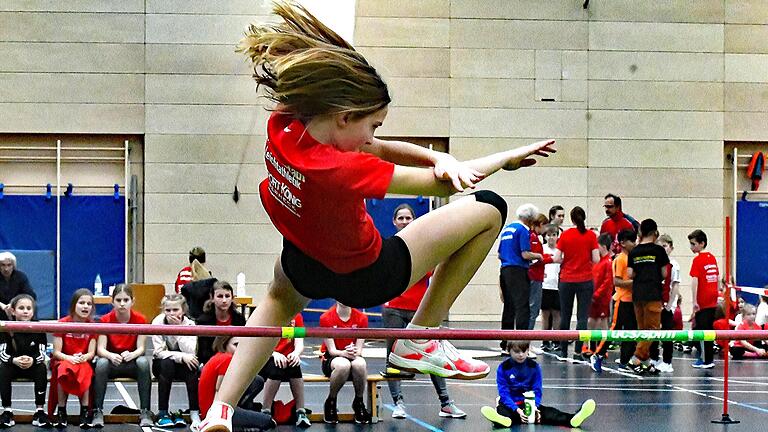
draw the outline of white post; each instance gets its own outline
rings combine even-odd
[[[129,174],[129,141],[125,139],[124,144],[124,210],[124,283],[134,282],[128,280],[128,220]]]
[[[56,170],[57,174],[56,191],[55,197],[56,201],[56,270],[55,274],[56,278],[56,304],[55,306],[57,318],[61,318],[60,312],[61,286],[61,198],[61,149],[61,140],[57,140],[56,155]]]

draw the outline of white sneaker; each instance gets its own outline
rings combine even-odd
[[[392,350],[388,358],[389,363],[402,370],[412,371],[440,376],[444,378],[452,378],[473,380],[485,378],[491,370],[487,363],[462,354],[448,341],[429,340],[422,343],[407,339],[399,339],[394,342]]]
[[[392,418],[400,419],[404,419],[407,417],[407,413],[406,413],[404,404],[402,400],[399,400],[394,406],[394,408],[392,414]]]
[[[663,362],[659,362],[658,366],[656,367],[660,372],[667,373],[673,373],[674,369],[671,363],[666,363],[662,361]]]
[[[537,354],[535,353],[531,350],[530,349],[527,356],[529,359],[533,359],[537,358]]]
[[[531,345],[530,348],[530,352],[531,352],[537,355],[540,355],[544,353],[544,351],[540,348],[533,345]]]
[[[199,426],[199,432],[232,432],[232,416],[234,412],[234,408],[230,405],[219,401],[214,401],[207,413],[205,419]]]

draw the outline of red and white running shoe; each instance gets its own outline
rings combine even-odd
[[[487,363],[463,355],[448,341],[429,340],[424,342],[418,342],[407,339],[395,340],[391,353],[388,358],[389,363],[402,370],[440,376],[446,378],[451,378],[467,380],[472,380],[484,378],[489,374],[490,368]]]
[[[200,432],[232,432],[232,416],[234,412],[234,408],[230,405],[219,401],[214,401],[207,413],[198,430]]]

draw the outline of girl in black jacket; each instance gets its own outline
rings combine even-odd
[[[209,300],[205,304],[202,315],[197,318],[196,325],[219,325],[244,326],[246,322],[245,318],[236,308],[234,302],[234,290],[228,282],[222,281],[216,281],[211,288]],[[211,358],[215,353],[213,346],[214,337],[198,336],[197,357],[201,366]]]
[[[43,408],[45,401],[47,381],[46,350],[47,339],[44,333],[3,333],[0,337],[0,396],[4,410],[0,417],[0,427],[10,427],[15,424],[11,407],[11,382],[18,378],[28,378],[34,380],[34,386],[36,411],[33,417],[33,426],[50,427],[51,423]],[[10,314],[16,321],[32,321],[35,314],[36,304],[34,299],[29,294],[20,294],[13,298],[9,304],[11,308]]]

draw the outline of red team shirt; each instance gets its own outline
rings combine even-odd
[[[348,321],[342,321],[339,316],[335,304],[329,310],[322,314],[319,320],[320,327],[335,328],[368,328],[368,320],[367,316],[357,309],[351,307],[351,313]],[[351,344],[355,343],[356,339],[347,339],[339,338],[337,339],[333,339],[337,350],[344,350],[345,347]],[[325,343],[323,341],[320,351],[324,354],[327,350]]]
[[[418,308],[425,294],[429,284],[429,279],[432,275],[434,273],[430,271],[420,280],[410,287],[398,297],[383,304],[384,307],[412,311],[416,311]]]
[[[584,282],[592,280],[592,250],[598,249],[597,237],[594,232],[590,230],[580,233],[577,228],[570,228],[564,232],[557,242],[557,249],[561,250],[564,257],[560,270],[560,282]]]
[[[593,267],[593,278],[594,288],[592,300],[592,308],[596,309],[594,314],[590,311],[591,318],[598,318],[607,317],[609,313],[610,303],[614,288],[613,277],[612,260],[610,254],[601,258],[600,262]]]
[[[136,350],[138,334],[111,334],[107,336],[107,350],[114,353],[121,353],[125,351],[131,351]],[[131,309],[129,321],[125,324],[146,324],[147,322],[143,315]],[[113,310],[109,313],[101,317],[100,322],[105,323],[120,323],[117,319],[115,310]]]
[[[552,256],[543,252],[543,246],[539,238],[539,235],[534,230],[530,230],[530,252],[535,253],[542,254],[544,260],[539,260],[534,263],[530,264],[528,271],[529,280],[533,281],[544,282],[545,272],[544,266],[552,262]]]
[[[61,334],[54,333],[53,336],[62,338],[62,344],[61,353],[68,355],[73,355],[79,353],[86,354],[91,340],[96,338],[96,334],[75,334],[71,333]],[[60,319],[59,322],[65,322],[70,323],[74,322],[70,316],[65,317]],[[89,320],[88,323],[93,322]]]
[[[295,347],[294,341],[293,339],[281,338],[278,343],[274,351],[282,354],[286,356],[294,351]],[[290,326],[295,327],[303,327],[304,325],[303,318],[301,314],[297,314],[291,321]]]
[[[187,283],[192,282],[192,276],[191,267],[187,266],[180,270],[177,277],[175,284],[175,289],[176,293],[179,293],[182,287]]]
[[[205,363],[200,375],[198,389],[198,400],[201,413],[207,413],[214,400],[216,389],[216,384],[219,376],[224,376],[234,355],[231,353],[226,352],[224,353],[216,353],[209,361]]]
[[[715,257],[709,252],[702,251],[695,256],[691,264],[690,276],[698,279],[697,296],[696,302],[701,309],[713,308],[717,306],[718,291],[719,283],[719,269]]]
[[[285,238],[305,253],[337,273],[348,273],[372,264],[380,253],[382,239],[365,207],[364,198],[384,198],[392,178],[395,165],[363,152],[342,152],[331,145],[319,143],[308,133],[302,123],[285,114],[273,113],[269,120],[265,156],[268,177],[260,185],[260,196],[265,209],[274,225]]]

